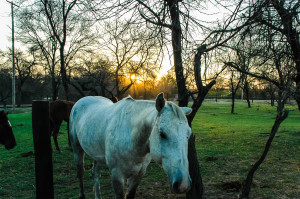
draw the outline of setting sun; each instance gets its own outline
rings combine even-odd
[[[136,79],[136,75],[135,74],[131,74],[130,77],[131,80],[135,80]]]

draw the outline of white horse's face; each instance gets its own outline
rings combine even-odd
[[[187,155],[188,151],[188,140],[191,134],[191,130],[186,119],[185,114],[189,114],[192,110],[189,108],[180,108],[173,104],[167,104],[167,106],[164,102],[161,109],[157,107],[159,113],[149,139],[150,139],[150,151],[153,159],[158,163],[162,164],[164,170],[168,176],[170,185],[173,192],[180,193],[188,191],[190,187],[191,181],[189,173],[189,167]]]

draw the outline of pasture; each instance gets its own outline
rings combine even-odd
[[[250,167],[259,157],[263,149],[274,121],[276,113],[276,108],[262,103],[253,103],[252,108],[248,109],[246,103],[237,102],[235,112],[238,114],[229,114],[231,103],[210,103],[204,102],[193,122],[192,126],[193,132],[196,136],[196,147],[205,191],[204,198],[238,198],[240,184],[245,178]],[[287,106],[290,111],[289,117],[283,122],[273,142],[269,153],[265,161],[254,176],[254,182],[251,193],[251,198],[300,198],[300,116],[296,106]],[[17,145],[14,149],[8,151],[1,147],[0,152],[0,198],[35,198],[35,186],[34,165],[33,146],[31,123],[31,112],[12,114],[8,115],[16,137]],[[66,126],[63,122],[58,139],[62,152],[58,153],[53,145],[53,165],[55,198],[78,198],[79,186],[73,161],[73,155],[68,146]],[[166,176],[161,168],[156,163],[150,163],[145,176],[137,191],[136,198],[184,198],[184,195],[176,196],[170,193]],[[86,156],[85,161],[85,188],[87,198],[94,198],[92,185],[93,181],[91,175],[92,161]],[[105,199],[113,197],[109,172],[107,168],[102,168],[101,186],[102,196]]]

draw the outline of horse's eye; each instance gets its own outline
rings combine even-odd
[[[160,132],[160,137],[165,140],[167,139],[167,135],[163,132]]]

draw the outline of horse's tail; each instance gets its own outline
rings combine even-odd
[[[76,144],[74,143],[78,142],[78,140],[76,132],[76,128],[75,126],[76,122],[73,120],[77,119],[75,117],[75,108],[73,105],[73,109],[72,107],[69,118],[68,127],[68,137],[72,150],[73,148],[73,151]]]

